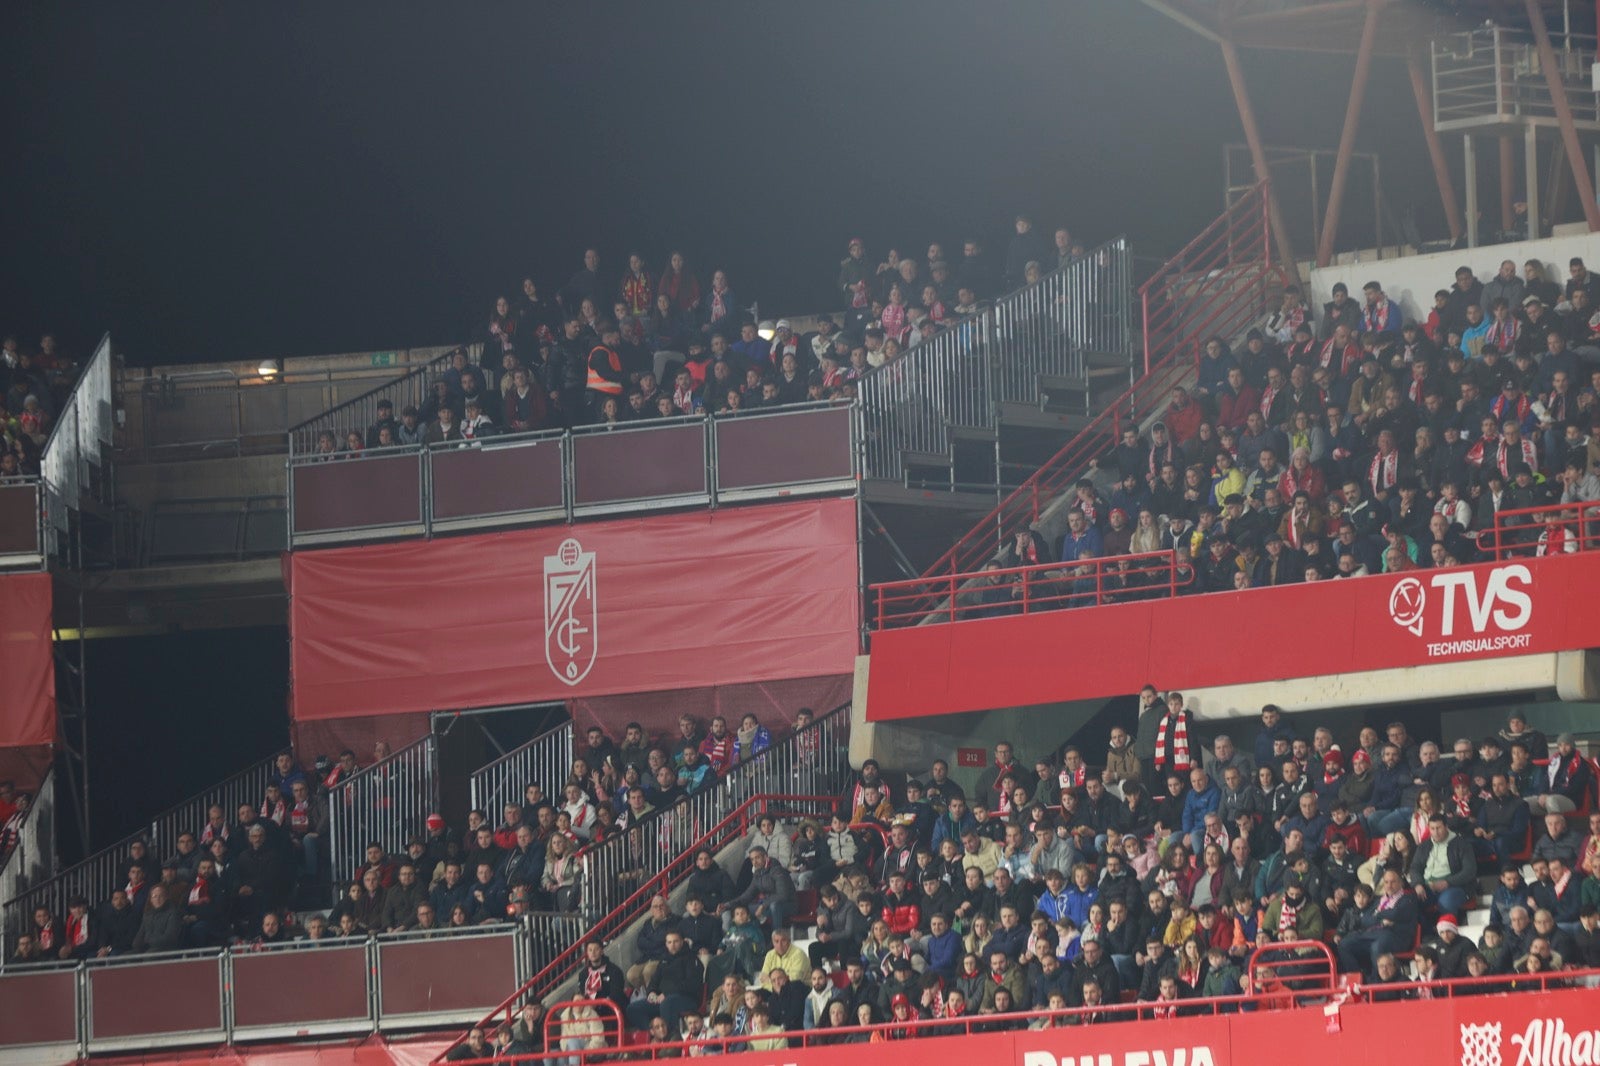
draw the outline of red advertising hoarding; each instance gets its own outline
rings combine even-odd
[[[1600,588],[1600,551],[1568,555],[1084,608],[906,627],[873,633],[867,717],[875,721],[1128,694],[1148,681],[1164,688],[1188,689],[1600,647],[1600,613],[1591,590]]]
[[[296,721],[538,702],[732,683],[847,674],[857,653],[859,608],[855,504],[847,498],[649,516],[461,537],[298,552],[288,558],[293,712]]]
[[[52,578],[47,572],[0,576],[0,748],[20,748],[53,744],[56,733],[56,709],[52,631]]]

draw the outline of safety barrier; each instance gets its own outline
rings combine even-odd
[[[246,558],[277,555],[286,548],[285,531],[286,502],[282,494],[169,499],[155,501],[145,515],[141,536],[139,559],[142,565],[183,560],[212,561],[238,561]]]
[[[1600,548],[1600,501],[1578,501],[1569,503],[1550,503],[1534,507],[1502,510],[1495,513],[1492,528],[1481,531],[1476,537],[1479,549],[1497,559],[1523,558],[1567,554]]]
[[[297,454],[291,457],[289,499],[291,544],[297,548],[328,543],[420,536],[455,530],[568,521],[581,517],[797,495],[854,491],[857,483],[854,420],[848,404],[818,403],[732,415],[698,416],[500,436],[478,441],[371,449],[359,453]]]
[[[1081,476],[1091,460],[1105,457],[1125,427],[1138,427],[1167,405],[1172,387],[1188,380],[1209,336],[1234,337],[1267,313],[1273,298],[1272,284],[1285,277],[1272,262],[1267,186],[1264,182],[1233,205],[1139,288],[1144,374],[1127,391],[1100,411],[1079,433],[924,572],[929,575],[975,571],[1004,547],[1013,535],[1034,523],[1053,499]]]
[[[46,527],[45,488],[41,479],[33,477],[0,478],[0,571],[38,570],[44,567],[49,554],[46,548]]]
[[[927,577],[872,585],[875,631],[927,623],[949,622],[1172,597],[1195,582],[1191,566],[1179,565],[1172,550],[1083,559],[1075,562],[992,568],[973,573]],[[943,600],[938,608],[930,611],[927,605],[934,597]]]
[[[539,784],[553,803],[560,803],[560,791],[570,772],[574,755],[572,722],[568,721],[530,740],[474,772],[470,779],[471,807],[485,811],[491,820],[496,819],[507,804],[522,804],[528,785]]]
[[[4,897],[4,929],[7,939],[28,928],[34,910],[43,905],[56,917],[67,913],[67,901],[80,894],[96,905],[108,899],[113,889],[125,883],[132,845],[142,843],[149,853],[146,861],[148,881],[160,881],[160,860],[175,849],[178,836],[185,832],[201,834],[211,806],[220,806],[228,823],[233,824],[240,804],[260,805],[279,753],[274,754],[152,818],[133,833],[42,882],[20,886],[18,894]]]
[[[589,939],[604,941],[617,936],[645,914],[654,895],[668,893],[694,870],[694,855],[701,850],[719,851],[744,837],[764,813],[786,821],[801,817],[825,818],[837,802],[836,794],[816,795],[767,795],[750,797],[693,839],[657,873],[630,881],[627,894],[613,910],[602,917],[583,920],[581,933],[565,945],[561,952],[544,962],[536,952],[533,957],[536,973],[476,1023],[485,1026],[512,1019],[514,1012],[525,1002],[547,998],[570,979],[581,962],[580,943]],[[435,1060],[440,1061],[466,1038],[465,1032]]]
[[[115,425],[113,394],[114,367],[110,335],[104,335],[60,411],[40,456],[41,475],[50,497],[45,510],[52,528],[64,533],[69,527],[69,510],[80,510],[89,502],[111,503],[112,489],[104,473],[108,467]]]
[[[901,480],[906,473],[906,454],[947,454],[951,428],[992,430],[999,424],[999,403],[1039,403],[1042,377],[1070,379],[1084,396],[1084,414],[1093,407],[1089,383],[1090,353],[1131,358],[1132,258],[1126,238],[1117,238],[1061,266],[1030,286],[1000,298],[994,304],[906,350],[901,356],[867,373],[857,383],[867,477]]]
[[[342,1036],[470,1024],[509,987],[527,979],[531,923],[526,921],[452,930],[413,931],[361,939],[299,940],[269,945],[242,945],[226,950],[185,951],[10,967],[0,974],[0,1057],[56,1050],[68,1058],[108,1052],[253,1040]]]
[[[388,854],[403,854],[410,836],[422,832],[428,815],[438,810],[438,759],[436,738],[430,734],[394,752],[388,757],[337,782],[328,794],[331,866],[335,883],[353,876],[365,862],[365,849],[370,842],[378,842]]]
[[[430,398],[434,382],[442,379],[457,353],[464,354],[475,370],[481,353],[481,343],[450,348],[397,378],[365,391],[291,427],[288,432],[288,449],[291,457],[315,453],[319,436],[324,432],[332,432],[339,448],[343,449],[345,433],[353,430],[365,434],[367,428],[375,422],[378,404],[386,399],[393,404],[395,419],[407,405],[422,409]]]

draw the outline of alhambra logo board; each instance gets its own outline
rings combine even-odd
[[[1568,1030],[1563,1018],[1535,1018],[1522,1032],[1509,1034],[1510,1049],[1503,1049],[1502,1023],[1460,1024],[1460,1066],[1600,1066],[1600,1032],[1584,1029]],[[1511,1063],[1504,1053],[1508,1050],[1516,1053],[1515,1063]]]
[[[1427,576],[1402,576],[1391,588],[1388,600],[1389,619],[1398,627],[1424,640],[1429,657],[1516,651],[1530,647],[1533,635],[1526,630],[1534,613],[1533,582],[1529,567],[1517,563],[1487,570],[1444,570]]]
[[[595,553],[584,551],[577,539],[567,538],[561,542],[555,554],[544,557],[543,570],[545,658],[553,674],[566,685],[576,686],[589,674],[594,665],[598,649]]]

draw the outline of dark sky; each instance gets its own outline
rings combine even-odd
[[[4,5],[0,105],[5,111],[0,328],[31,338],[53,327],[78,351],[108,328],[137,364],[374,349],[460,340],[479,327],[493,296],[529,271],[551,293],[595,242],[612,270],[634,246],[657,268],[670,248],[683,248],[702,275],[726,266],[738,295],[773,312],[820,307],[848,235],[864,235],[874,256],[892,242],[915,251],[977,231],[1001,252],[1010,214],[1024,209],[1093,243],[1126,231],[1141,255],[1170,253],[1221,207],[1221,144],[1242,136],[1216,48],[1132,0],[747,3],[698,0],[687,3]],[[1245,58],[1268,140],[1333,147],[1338,138],[1349,60],[1255,53]],[[1362,146],[1382,149],[1389,197],[1435,213],[1414,107],[1399,68],[1382,67],[1367,110]]]

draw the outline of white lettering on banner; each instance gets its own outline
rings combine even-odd
[[[1169,1053],[1163,1049],[1141,1050],[1124,1052],[1118,1064],[1114,1055],[1107,1053],[1092,1055],[1063,1055],[1058,1058],[1049,1051],[1026,1051],[1023,1055],[1022,1066],[1216,1066],[1209,1045],[1189,1048],[1176,1048]]]
[[[1531,646],[1531,635],[1518,633],[1530,623],[1533,607],[1531,571],[1524,564],[1510,564],[1482,573],[1474,571],[1448,571],[1434,574],[1426,586],[1416,577],[1402,577],[1392,588],[1388,604],[1392,622],[1419,637],[1423,635],[1430,602],[1427,586],[1438,591],[1438,634],[1443,637],[1455,637],[1462,607],[1471,636],[1454,641],[1430,641],[1427,645],[1428,656],[1439,656],[1498,652]]]
[[[1519,1050],[1516,1066],[1600,1066],[1600,1032],[1585,1030],[1568,1033],[1562,1018],[1532,1020],[1524,1032],[1510,1036],[1511,1044]]]

